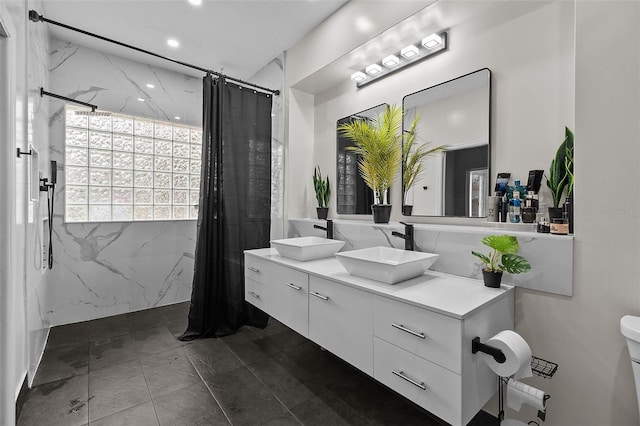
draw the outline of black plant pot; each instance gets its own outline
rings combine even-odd
[[[402,208],[402,214],[405,216],[411,216],[413,207],[412,205],[403,205]]]
[[[488,287],[495,288],[500,288],[501,284],[501,279],[504,272],[500,271],[495,272],[493,271],[489,271],[482,269],[483,275],[484,285]]]
[[[388,204],[384,205],[373,205],[371,206],[373,214],[374,223],[388,223],[390,218],[391,208],[392,206]]]
[[[317,218],[320,219],[327,219],[328,213],[328,207],[318,207],[316,208],[317,214]]]
[[[553,219],[562,219],[563,217],[563,208],[561,207],[548,207],[549,219],[549,223],[553,223]]]

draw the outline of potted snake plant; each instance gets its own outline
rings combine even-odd
[[[328,175],[323,179],[319,166],[317,166],[312,176],[315,194],[318,205],[317,209],[317,215],[318,219],[327,219],[328,213],[328,206],[331,192],[330,188],[330,184]]]
[[[388,191],[394,182],[402,160],[401,138],[402,116],[402,108],[395,105],[386,106],[386,110],[373,119],[361,120],[356,120],[340,125],[338,129],[342,136],[353,141],[355,146],[346,148],[358,154],[358,165],[359,171],[365,183],[374,192],[374,203],[372,207],[374,223],[388,223],[391,211],[391,205],[388,201]]]
[[[409,130],[404,133],[404,138],[402,148],[402,168],[403,199],[402,212],[404,216],[411,216],[413,206],[409,204],[408,199],[409,191],[419,179],[423,176],[426,171],[425,160],[431,156],[445,149],[446,145],[441,145],[428,150],[428,144],[424,143],[420,144],[417,137],[416,128],[421,117],[416,116],[413,121]]]
[[[477,257],[484,263],[483,274],[483,278],[485,286],[495,288],[500,288],[502,276],[504,271],[508,273],[515,274],[526,272],[530,270],[531,266],[528,261],[516,253],[519,251],[519,244],[517,238],[511,235],[491,235],[483,238],[482,243],[492,249],[488,255],[473,251],[472,254]]]
[[[574,136],[571,130],[565,126],[565,137],[558,149],[555,156],[552,160],[549,171],[549,175],[547,178],[547,185],[552,194],[553,203],[553,207],[549,207],[549,220],[552,221],[553,219],[562,218],[563,210],[561,206],[561,201],[565,188],[569,187],[571,195],[573,191],[573,152]]]

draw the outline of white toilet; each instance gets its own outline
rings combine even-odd
[[[640,317],[628,315],[622,317],[620,323],[621,332],[627,339],[628,350],[630,355],[636,388],[636,393],[638,400],[638,405],[640,409]]]

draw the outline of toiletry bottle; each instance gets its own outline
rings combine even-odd
[[[509,202],[509,217],[511,223],[520,223],[521,207],[521,201],[519,197],[520,193],[515,189],[513,193],[513,198]]]
[[[509,203],[507,199],[507,195],[505,193],[502,198],[501,210],[499,211],[501,212],[500,217],[500,222],[507,222],[508,211]]]
[[[528,191],[526,195],[525,194],[524,206],[521,211],[522,215],[522,223],[531,223],[535,222],[537,210],[534,206],[534,195],[533,191]]]

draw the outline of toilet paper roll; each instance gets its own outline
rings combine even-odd
[[[523,422],[513,419],[505,419],[501,423],[500,422],[501,426],[527,426],[527,424]]]
[[[519,379],[532,376],[531,365],[531,349],[525,340],[518,334],[510,330],[503,330],[485,342],[487,344],[502,350],[507,360],[503,363],[499,363],[492,357],[486,354],[485,358],[487,365],[498,375],[502,377],[513,377],[515,379]]]
[[[545,395],[544,391],[538,389],[513,379],[509,379],[507,386],[507,405],[512,409],[516,411],[520,410],[523,403],[544,412],[546,410]]]

